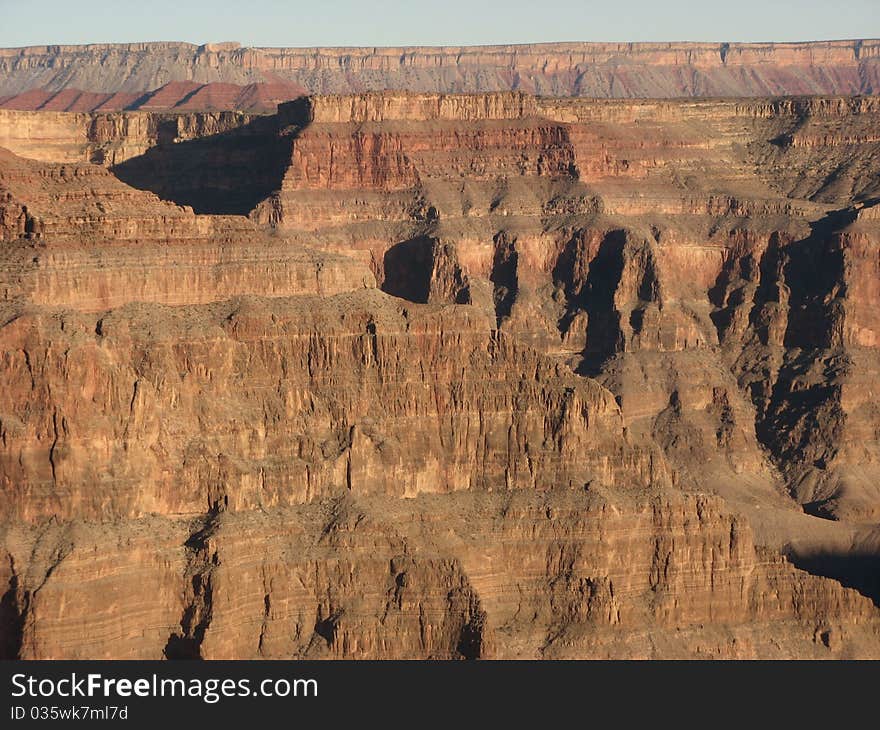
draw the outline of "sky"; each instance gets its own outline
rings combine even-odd
[[[880,37],[880,0],[703,0],[510,0],[503,2],[492,0],[312,0],[303,3],[295,0],[136,0],[0,0],[0,47],[162,40],[194,42],[238,41],[246,46],[341,46],[460,45],[564,41],[697,41],[724,42],[818,40]]]

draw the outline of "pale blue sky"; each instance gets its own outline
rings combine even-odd
[[[379,45],[453,45],[573,40],[596,41],[692,40],[697,41],[779,41],[880,37],[880,0],[725,0],[540,0],[499,2],[495,0],[362,0],[312,0],[308,2],[277,0],[143,0],[136,2],[125,0],[0,0],[0,47],[49,44],[178,40],[200,43],[233,39],[250,46]]]

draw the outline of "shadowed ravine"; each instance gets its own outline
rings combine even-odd
[[[221,134],[178,142],[173,136],[177,128],[169,122],[164,125],[170,129],[165,134],[160,124],[156,145],[142,155],[128,159],[112,167],[112,171],[120,180],[133,187],[153,192],[163,199],[182,205],[190,206],[197,214],[232,215],[247,216],[257,204],[279,189],[290,157],[291,146],[300,129],[308,123],[308,100],[287,104],[285,116],[268,115]]]

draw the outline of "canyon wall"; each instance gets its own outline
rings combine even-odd
[[[7,387],[0,391],[0,642],[5,656],[105,658],[880,657],[879,413],[872,400],[878,361],[880,102],[874,98],[636,101],[537,98],[517,92],[463,95],[389,93],[300,98],[270,116],[151,112],[96,114],[0,111],[0,238],[0,369]],[[247,55],[225,46],[209,53]]]

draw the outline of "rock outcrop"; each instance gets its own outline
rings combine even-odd
[[[5,656],[119,658],[879,657],[880,651],[879,413],[872,400],[878,361],[880,102],[871,96],[755,100],[614,101],[540,98],[518,93],[462,95],[388,93],[301,98],[270,114],[1,112],[0,223],[0,600],[0,642]],[[202,52],[209,58],[250,52],[224,46]]]

